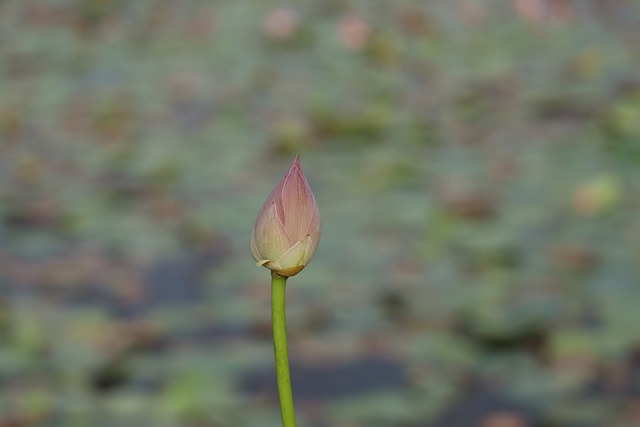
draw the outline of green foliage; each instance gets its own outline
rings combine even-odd
[[[519,1],[303,1],[286,8],[261,2],[8,0],[0,3],[0,425],[54,426],[276,426],[275,379],[259,390],[245,390],[271,362],[268,273],[253,266],[248,246],[256,211],[297,152],[316,196],[324,225],[321,243],[311,265],[287,286],[294,395],[296,367],[335,369],[372,358],[394,361],[406,380],[399,390],[387,382],[337,398],[325,397],[311,384],[301,384],[301,425],[422,426],[460,404],[478,382],[532,407],[544,425],[624,425],[638,421],[625,379],[637,372],[637,315],[640,245],[640,92],[637,24],[640,11],[632,1],[571,2]],[[568,10],[548,8],[544,18],[525,5],[566,3]]]

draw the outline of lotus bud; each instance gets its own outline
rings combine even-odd
[[[251,241],[251,252],[258,266],[264,266],[280,276],[287,277],[296,275],[307,265],[314,253],[319,241],[321,228],[318,209],[315,199],[308,182],[301,168],[298,155],[296,156],[288,172],[282,180],[270,194],[259,212],[253,231]]]

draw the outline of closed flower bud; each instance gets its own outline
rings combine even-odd
[[[270,194],[259,212],[253,231],[251,241],[251,253],[259,266],[264,266],[280,276],[288,277],[296,275],[307,265],[314,253],[319,241],[321,228],[318,209],[315,199],[308,182],[302,171],[297,155],[289,170],[283,179]]]

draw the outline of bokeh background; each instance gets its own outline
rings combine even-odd
[[[288,318],[294,386],[300,426],[319,427],[632,427],[640,424],[640,5],[633,0],[452,0],[408,1],[336,0],[283,3],[244,1],[4,0],[0,10],[0,427],[135,427],[278,427],[279,421],[272,356],[268,271],[254,266],[248,240],[258,209],[298,152],[320,207],[324,234],[313,262],[288,285]]]

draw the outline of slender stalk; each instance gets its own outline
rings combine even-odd
[[[276,371],[279,399],[280,403],[283,427],[296,427],[296,423],[292,392],[290,374],[286,328],[286,282],[287,278],[272,272],[272,320]]]

